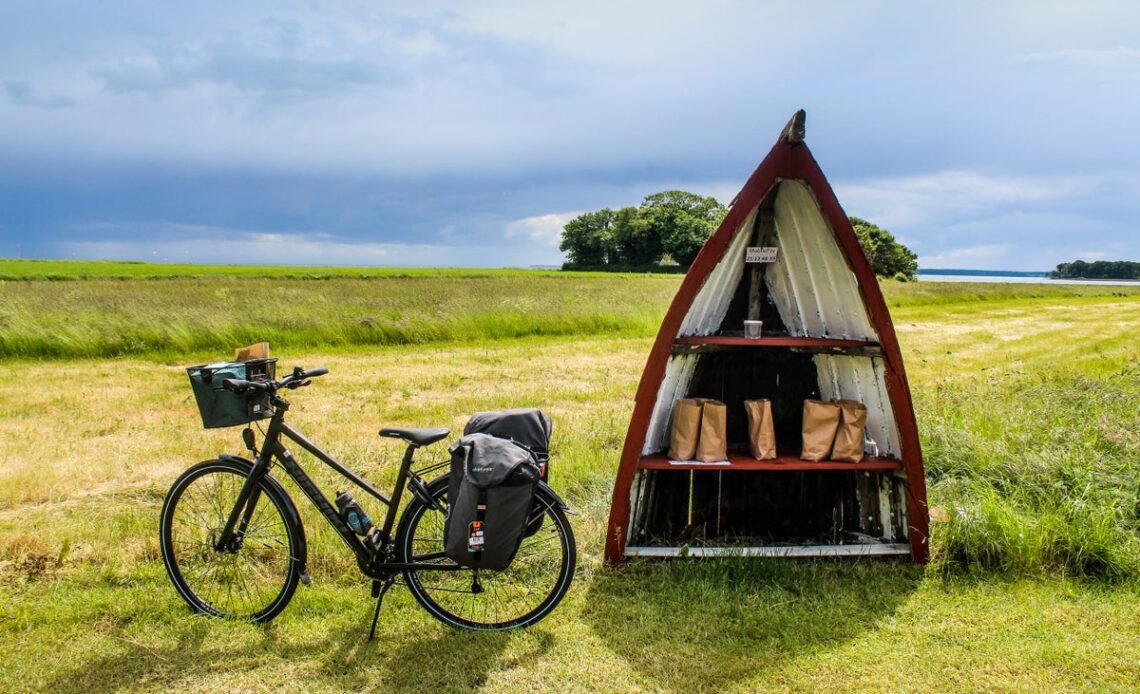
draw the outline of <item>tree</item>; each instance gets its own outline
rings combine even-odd
[[[587,267],[612,266],[616,268],[653,266],[660,263],[665,253],[682,266],[689,266],[700,249],[721,221],[728,210],[715,199],[683,191],[673,190],[645,196],[640,207],[626,207],[616,211],[605,209],[580,215],[566,224],[563,230],[560,249],[568,254],[568,266]]]
[[[613,263],[617,265],[632,267],[646,266],[658,263],[663,252],[660,239],[655,230],[646,224],[638,208],[626,207],[618,211],[615,220],[613,238],[614,242]]]
[[[570,263],[587,266],[601,266],[613,261],[613,224],[617,213],[607,208],[598,211],[585,213],[568,222],[564,227],[559,248],[568,254]]]
[[[868,221],[852,216],[849,220],[862,247],[877,276],[892,277],[899,275],[908,280],[917,279],[917,255],[896,240],[890,232]]]
[[[727,212],[727,208],[712,197],[704,197],[684,191],[673,190],[650,195],[643,199],[639,213],[653,235],[659,238],[662,251],[669,254],[679,265],[686,266],[690,265],[705,242],[717,228]]]
[[[1049,275],[1053,278],[1122,279],[1140,279],[1140,262],[1122,261],[1095,261],[1090,263],[1082,260],[1077,260],[1070,263],[1062,263]]]

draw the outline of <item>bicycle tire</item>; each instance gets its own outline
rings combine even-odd
[[[569,522],[553,493],[540,486],[536,496],[536,505],[546,517],[541,529],[524,539],[510,567],[502,571],[479,570],[478,574],[483,590],[480,594],[464,588],[471,585],[476,575],[473,569],[452,570],[408,569],[404,571],[405,581],[414,598],[434,617],[449,625],[471,630],[505,630],[529,626],[543,619],[559,604],[570,588],[576,563],[576,542]],[[455,564],[442,555],[444,514],[414,496],[401,517],[396,538],[399,561]],[[529,571],[543,578],[541,583],[550,582],[549,590],[540,599],[513,600],[514,606],[502,606],[503,598],[518,595],[528,598],[522,582]],[[448,482],[447,476],[436,479],[427,487],[432,499],[446,509]],[[532,559],[556,559],[557,567],[550,563],[546,566]]]
[[[251,471],[252,463],[239,459],[213,459],[191,466],[175,481],[165,499],[160,518],[160,543],[163,560],[169,576],[179,594],[195,611],[213,616],[269,622],[288,605],[300,579],[304,557],[303,529],[297,521],[296,509],[282,487],[267,474],[257,485],[261,495],[240,548],[234,552],[217,550],[213,543],[226,522],[240,490]],[[196,501],[204,508],[194,508]]]

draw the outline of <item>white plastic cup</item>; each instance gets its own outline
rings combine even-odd
[[[744,334],[746,338],[753,339],[757,339],[761,338],[763,321],[755,320],[744,320]]]

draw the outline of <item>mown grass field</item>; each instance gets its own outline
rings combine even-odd
[[[934,562],[924,569],[890,561],[729,561],[636,563],[616,572],[601,565],[602,541],[613,475],[638,377],[653,335],[679,277],[575,277],[548,273],[504,272],[496,276],[441,275],[307,279],[217,276],[164,279],[9,280],[0,287],[0,690],[201,690],[626,691],[887,690],[1132,690],[1140,672],[1140,313],[1140,292],[1130,288],[1017,285],[886,285],[918,408],[932,502],[948,512],[934,527]],[[311,512],[306,515],[313,586],[300,589],[287,611],[267,628],[189,615],[166,578],[157,553],[157,515],[167,486],[190,463],[240,448],[236,430],[202,431],[181,366],[210,360],[265,334],[284,365],[325,363],[332,373],[295,397],[290,420],[382,485],[391,481],[400,448],[374,435],[380,424],[460,426],[475,410],[534,404],[554,417],[554,485],[574,506],[581,564],[570,596],[549,619],[524,633],[458,633],[430,619],[401,588],[387,600],[380,644],[364,643],[371,602],[347,552]],[[382,307],[419,326],[412,339],[366,339],[348,329],[366,318],[385,320]],[[462,318],[509,316],[509,331]],[[114,341],[151,331],[153,340]]]

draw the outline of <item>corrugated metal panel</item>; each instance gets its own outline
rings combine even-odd
[[[900,539],[894,525],[893,518],[891,511],[893,507],[891,490],[889,485],[881,483],[879,486],[879,502],[880,516],[879,520],[883,529],[883,537],[889,540]],[[905,504],[904,508],[900,509],[900,514],[905,518]]]
[[[753,209],[736,232],[734,238],[720,261],[714,268],[697,294],[683,321],[679,332],[679,336],[700,336],[711,335],[719,330],[730,303],[743,275],[745,266],[744,259],[745,250],[750,242],[757,210]]]
[[[698,362],[698,355],[672,355],[666,367],[665,374],[659,389],[643,447],[642,456],[660,451],[668,447],[668,439],[673,405],[676,400],[687,396],[687,392]]]
[[[813,358],[817,369],[818,383],[822,399],[851,399],[860,401],[867,406],[867,432],[878,444],[881,456],[901,457],[897,425],[886,387],[884,360],[880,357],[829,355],[819,354]]]
[[[799,181],[785,180],[780,185],[775,202],[776,241],[779,251],[777,260],[765,273],[767,287],[790,334],[797,336],[878,340],[861,298],[856,279],[845,258],[810,189]]]

